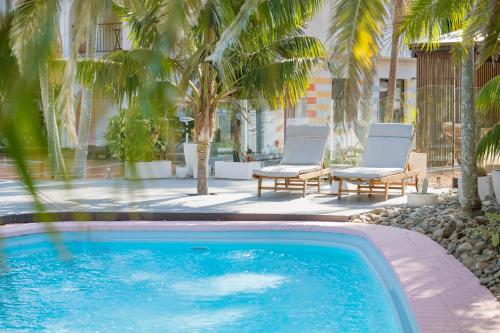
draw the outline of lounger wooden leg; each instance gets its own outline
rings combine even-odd
[[[402,182],[401,187],[402,185],[401,191],[403,197],[405,194],[406,181],[403,179]]]
[[[258,178],[258,197],[261,197],[261,191],[262,183],[263,179],[262,178]]]
[[[319,176],[317,180],[318,182],[317,186],[318,192],[319,193],[321,193],[321,185],[320,178]]]
[[[343,182],[342,178],[339,178],[338,181],[338,186],[337,195],[339,201],[341,199],[342,189],[342,182]]]
[[[388,193],[389,187],[389,183],[385,183],[385,188],[384,192],[385,196],[385,201],[389,200],[388,199]]]
[[[303,182],[303,197],[307,196],[306,195],[307,184],[308,182],[306,178]]]
[[[360,193],[361,189],[361,187],[358,183],[357,188],[357,195],[358,195],[362,194]]]
[[[418,186],[419,179],[417,175],[415,178],[415,186],[417,193],[419,191]]]
[[[277,184],[278,180],[276,179],[274,179],[274,192],[277,192]]]

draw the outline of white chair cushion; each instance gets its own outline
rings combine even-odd
[[[287,135],[282,160],[280,164],[287,165],[320,165],[322,162],[330,127],[326,126],[303,125],[293,126],[292,125],[287,127]]]
[[[405,124],[371,124],[361,164],[362,167],[375,168],[392,168],[405,169],[410,149],[413,130],[413,126]]]
[[[409,124],[391,123],[375,123],[370,125],[369,132],[368,136],[373,136],[394,137],[411,138],[413,135],[413,125]]]
[[[257,170],[254,170],[253,174],[255,175],[267,177],[273,177],[277,178],[281,177],[285,178],[286,177],[296,177],[301,174],[315,171],[320,170],[319,165],[285,165],[282,164],[278,165],[265,167]]]
[[[404,168],[382,168],[360,167],[351,168],[340,170],[332,170],[333,176],[339,177],[350,178],[375,179],[404,172]]]

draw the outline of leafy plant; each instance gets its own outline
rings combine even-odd
[[[143,161],[160,160],[165,158],[167,151],[167,125],[168,119],[148,117],[139,112],[134,108],[129,109],[121,109],[118,115],[110,119],[105,136],[107,149],[112,158],[123,160],[136,161]]]
[[[490,238],[491,242],[494,247],[500,247],[500,214],[490,212],[486,212],[485,214],[489,221],[488,225],[481,226],[474,228],[468,229],[478,234],[486,236]]]
[[[491,235],[491,240],[494,247],[498,247],[500,244],[500,215],[488,212],[486,215],[488,218],[490,223],[489,224],[488,229]]]
[[[476,98],[476,107],[480,114],[487,116],[491,116],[500,111],[498,106],[500,102],[500,75],[497,75],[485,84],[481,89]],[[493,160],[500,155],[500,122],[497,122],[479,141],[476,152],[478,159],[483,160]]]

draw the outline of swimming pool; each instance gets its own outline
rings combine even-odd
[[[0,330],[32,330],[94,332],[155,331],[192,332],[306,332],[417,332],[416,326],[405,297],[391,269],[369,242],[360,237],[342,234],[292,231],[160,232],[95,231],[91,232],[63,232],[58,234],[58,250],[49,234],[37,234],[4,239],[5,268],[0,277]]]

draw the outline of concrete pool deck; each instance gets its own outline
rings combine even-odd
[[[321,195],[312,190],[304,199],[298,192],[279,192],[265,191],[260,199],[256,194],[257,182],[253,180],[231,180],[209,179],[209,190],[215,195],[201,196],[192,196],[196,191],[196,179],[165,179],[138,181],[122,179],[102,179],[100,180],[83,180],[67,182],[55,181],[37,181],[36,187],[48,211],[69,212],[134,212],[236,214],[309,214],[334,217],[336,221],[343,221],[353,214],[366,212],[375,208],[392,206],[406,203],[406,198],[398,196],[395,191],[388,201],[384,201],[382,195],[353,195],[345,196],[339,201],[335,195],[328,195],[329,186],[323,185]],[[12,215],[35,212],[33,199],[19,181],[0,181],[0,216]],[[409,186],[409,192],[414,190]]]
[[[452,256],[447,254],[441,246],[422,234],[403,229],[376,225],[328,222],[245,222],[220,221],[216,222],[202,221],[165,222],[155,221],[124,221],[122,222],[59,222],[52,224],[55,229],[61,231],[122,230],[149,231],[233,231],[258,230],[313,231],[343,233],[362,237],[372,242],[393,268],[407,297],[421,332],[428,333],[460,332],[465,333],[493,333],[500,332],[500,304],[486,288],[480,285],[479,280],[466,268]],[[0,237],[10,237],[45,232],[47,225],[35,223],[0,225]]]

